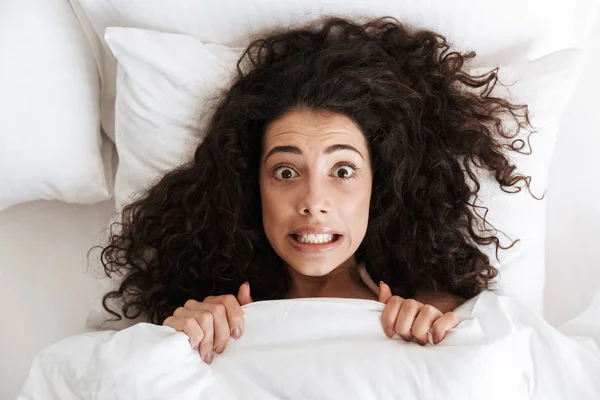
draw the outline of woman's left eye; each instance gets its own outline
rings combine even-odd
[[[335,169],[333,175],[338,178],[345,179],[343,180],[354,178],[354,175],[357,169],[352,166],[348,165],[344,165]]]

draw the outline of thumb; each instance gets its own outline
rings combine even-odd
[[[393,296],[390,288],[387,284],[382,281],[381,281],[379,286],[380,290],[379,295],[379,302],[386,303],[387,303],[392,296]]]
[[[250,286],[248,282],[246,282],[240,286],[237,297],[238,301],[242,306],[253,302],[253,301],[250,295]]]

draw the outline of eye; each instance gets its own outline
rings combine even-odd
[[[349,165],[343,165],[335,169],[333,174],[336,178],[340,178],[341,179],[346,180],[354,178],[354,175],[358,168],[352,165],[348,164]]]
[[[285,166],[281,166],[274,169],[274,173],[277,179],[288,180],[293,178],[297,176],[297,174],[292,168]]]

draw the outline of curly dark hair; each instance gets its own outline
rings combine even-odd
[[[251,42],[239,60],[231,86],[219,97],[203,138],[189,162],[169,172],[123,209],[121,221],[111,225],[108,244],[102,248],[101,260],[106,274],[123,276],[119,288],[104,295],[103,306],[111,315],[133,319],[141,317],[158,325],[189,299],[201,300],[210,295],[235,294],[242,283],[250,281],[254,301],[283,298],[289,289],[290,279],[281,259],[270,246],[263,228],[258,178],[263,138],[267,124],[289,111],[301,109],[331,111],[348,116],[360,127],[366,138],[372,162],[373,180],[368,229],[355,257],[365,264],[372,279],[389,283],[395,294],[408,298],[418,290],[448,291],[468,299],[491,287],[497,272],[479,246],[495,244],[496,251],[514,246],[502,247],[497,236],[487,236],[477,230],[477,218],[483,218],[475,211],[480,185],[474,166],[488,171],[507,194],[530,188],[531,177],[518,174],[504,151],[521,152],[526,142],[516,136],[522,128],[531,127],[527,105],[513,105],[506,99],[490,96],[498,80],[497,68],[483,75],[471,76],[462,67],[477,54],[452,51],[443,36],[426,29],[412,31],[393,17],[378,18],[359,23],[346,18],[329,16],[305,26],[272,31]],[[516,133],[506,131],[503,126],[505,116],[518,122]],[[119,304],[117,312],[109,306],[109,301]]]

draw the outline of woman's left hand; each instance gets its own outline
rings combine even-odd
[[[393,296],[390,287],[383,282],[380,285],[379,301],[386,304],[382,314],[382,322],[385,334],[391,338],[397,333],[406,341],[411,341],[414,337],[420,345],[425,345],[428,341],[428,332],[432,329],[433,343],[436,344],[443,340],[447,332],[458,325],[460,321],[457,315],[453,312],[442,313],[440,310],[429,304],[424,304],[414,299],[404,299],[398,296]]]

